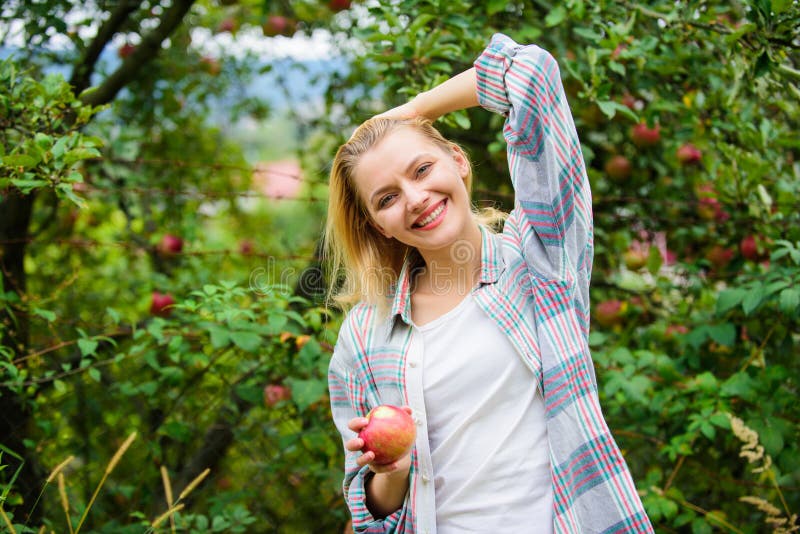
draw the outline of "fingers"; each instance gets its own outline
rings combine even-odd
[[[359,432],[362,428],[368,424],[368,420],[364,417],[355,417],[348,422],[348,428],[355,432]]]

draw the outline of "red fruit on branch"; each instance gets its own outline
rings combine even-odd
[[[648,246],[637,241],[634,241],[628,249],[623,254],[623,260],[626,266],[630,270],[635,271],[640,269],[646,265],[649,258],[649,246]]]
[[[128,57],[134,53],[136,49],[136,46],[129,43],[126,43],[119,47],[117,52],[119,57],[122,59],[124,59]]]
[[[236,19],[230,17],[221,21],[217,28],[217,33],[223,33],[227,32],[234,33],[238,30],[239,25]]]
[[[281,15],[269,15],[262,25],[262,31],[265,36],[272,37],[279,35],[287,36],[291,36],[294,34],[296,27],[295,21]]]
[[[254,251],[254,245],[252,241],[248,239],[242,239],[239,244],[239,251],[241,254],[246,256],[252,254]]]
[[[365,442],[362,449],[364,453],[371,451],[375,454],[375,464],[389,464],[405,456],[411,449],[416,438],[416,428],[413,420],[409,414],[401,408],[389,405],[381,405],[372,409],[366,416],[368,422],[357,435]]]
[[[604,169],[610,178],[616,181],[621,181],[626,179],[630,176],[632,169],[631,162],[625,157],[621,155],[614,155],[605,164]]]
[[[767,252],[765,249],[765,240],[763,236],[755,236],[751,234],[746,236],[740,241],[739,250],[744,258],[751,261],[759,261],[765,259]]]
[[[158,246],[159,251],[165,254],[177,254],[181,252],[183,248],[183,241],[181,238],[171,234],[165,234],[162,238]]]
[[[651,147],[656,145],[660,140],[660,125],[657,124],[651,128],[645,123],[639,123],[631,128],[630,136],[634,144],[639,147]]]
[[[287,386],[280,384],[268,384],[264,389],[263,396],[264,394],[264,402],[266,406],[271,407],[282,401],[291,400],[291,389]]]
[[[175,301],[172,295],[168,293],[153,292],[150,309],[150,313],[155,316],[162,317],[166,317],[170,315],[171,311],[171,306],[175,304]]]
[[[616,299],[612,299],[601,302],[595,306],[595,318],[598,324],[605,327],[610,327],[621,324],[628,304]]]
[[[725,268],[731,261],[734,255],[734,249],[724,247],[721,245],[715,245],[706,252],[705,257],[711,264],[715,270],[720,270]]]
[[[702,159],[702,152],[697,147],[690,143],[686,143],[679,147],[676,152],[676,159],[683,165],[692,165],[700,163]]]

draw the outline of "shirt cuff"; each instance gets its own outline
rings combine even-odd
[[[394,532],[396,526],[399,522],[404,510],[406,503],[399,509],[383,519],[376,519],[369,511],[366,505],[366,489],[365,487],[366,477],[370,471],[368,466],[364,466],[351,481],[348,490],[348,504],[351,510],[353,525],[353,529],[356,534],[367,533],[385,533]]]
[[[517,50],[523,47],[502,33],[497,33],[492,36],[491,41],[474,63],[477,77],[477,93],[479,104],[487,110],[504,115],[509,111],[510,103],[505,86],[504,77]]]

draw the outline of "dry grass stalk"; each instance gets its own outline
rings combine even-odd
[[[74,455],[70,455],[70,456],[57,466],[53,470],[47,478],[46,480],[46,484],[51,483],[61,472],[66,466],[74,460]]]
[[[111,459],[101,479],[84,511],[84,512],[75,530],[75,533],[79,532],[91,508],[107,478],[119,462],[121,458],[125,453],[137,436],[137,432],[134,431],[123,443]]]
[[[167,468],[163,464],[160,469],[168,509],[173,507],[173,497],[171,485]],[[176,531],[174,515],[172,513],[169,517],[170,521],[171,532],[174,534]]]
[[[43,534],[46,530],[46,526],[44,525],[42,525],[37,533],[38,534]]]
[[[210,468],[207,468],[202,472],[193,480],[192,480],[180,494],[178,500],[179,501],[183,500],[187,496],[207,477],[210,472]]]
[[[0,508],[0,515],[4,521],[9,530],[10,534],[17,534],[17,533],[14,527],[9,518],[3,509],[1,505]]]
[[[68,497],[66,492],[65,483],[65,479],[63,473],[59,472],[57,477],[58,479],[58,488],[63,511],[64,511],[66,520],[69,530],[71,534],[73,533],[73,529],[71,523]]]
[[[732,431],[737,438],[743,442],[740,452],[740,457],[746,458],[750,465],[761,460],[761,465],[754,467],[751,471],[757,474],[765,474],[771,481],[778,495],[786,515],[777,507],[765,499],[755,496],[742,496],[739,500],[754,506],[760,511],[766,514],[765,523],[771,526],[774,534],[788,534],[799,531],[800,527],[797,523],[797,514],[791,514],[788,507],[774,473],[772,469],[772,459],[770,455],[765,453],[765,449],[759,442],[759,436],[757,432],[750,428],[740,419],[728,413]]]
[[[184,504],[180,503],[169,509],[151,523],[151,528],[156,529],[167,517],[172,518],[175,513],[184,508]]]

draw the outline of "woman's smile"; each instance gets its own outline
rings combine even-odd
[[[436,228],[443,221],[447,211],[447,199],[443,199],[442,201],[431,207],[424,213],[412,224],[412,228],[415,229],[427,231]]]

